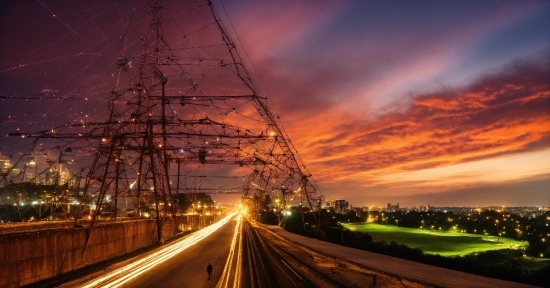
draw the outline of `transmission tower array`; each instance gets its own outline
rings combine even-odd
[[[278,199],[283,210],[290,205],[317,207],[321,202],[320,194],[310,180],[310,175],[284,130],[280,120],[267,97],[259,92],[248,73],[234,43],[210,0],[177,2],[177,9],[167,9],[160,0],[148,0],[138,4],[121,40],[121,55],[116,61],[116,76],[111,93],[105,121],[70,123],[44,131],[29,133],[17,131],[9,135],[36,139],[26,157],[34,155],[39,141],[58,141],[59,155],[76,152],[81,157],[78,174],[83,177],[82,203],[92,203],[92,227],[97,216],[108,211],[117,219],[117,199],[130,199],[136,215],[145,207],[153,204],[159,228],[163,218],[174,215],[177,204],[174,200],[174,194],[193,192],[189,179],[221,174],[232,176],[247,174],[240,185],[244,199],[248,200],[255,216],[265,201]],[[76,225],[86,211],[82,205],[74,220]]]

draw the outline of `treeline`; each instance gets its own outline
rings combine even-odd
[[[373,241],[371,236],[366,233],[351,231],[343,227],[338,223],[339,219],[333,216],[320,218],[309,211],[301,211],[286,217],[269,212],[264,212],[261,217],[263,223],[276,224],[278,220],[287,231],[340,245],[346,246],[409,260],[435,266],[447,268],[488,277],[511,281],[546,287],[550,287],[550,265],[537,270],[526,269],[517,258],[522,256],[521,251],[506,249],[474,253],[463,256],[446,257],[432,254],[425,254],[422,250],[393,242]]]

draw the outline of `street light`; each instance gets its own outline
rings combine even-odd
[[[497,243],[499,243],[499,241],[500,235],[498,226],[499,220],[496,220],[497,232]]]

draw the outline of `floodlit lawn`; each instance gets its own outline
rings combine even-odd
[[[454,234],[452,230],[448,231],[425,230],[417,228],[404,228],[391,225],[369,224],[350,224],[342,223],[342,225],[350,230],[364,232],[372,236],[374,242],[383,240],[387,242],[395,241],[395,242],[406,245],[413,248],[420,248],[424,253],[437,254],[444,256],[464,255],[469,253],[500,249],[513,248],[518,248],[523,244],[519,241],[500,237],[500,243],[497,243],[497,237],[491,236],[485,236],[463,233],[458,233]]]

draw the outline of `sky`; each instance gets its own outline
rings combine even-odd
[[[385,206],[389,203],[405,206],[550,206],[550,1],[305,1],[217,0],[214,4],[224,24],[233,34],[233,40],[247,60],[249,70],[273,103],[288,135],[324,197],[328,199],[344,199],[354,206]],[[129,1],[67,1],[64,6],[55,1],[23,1],[3,1],[0,7],[0,95],[13,95],[37,79],[24,77],[30,70],[57,63],[76,53],[89,52],[89,56],[99,58],[104,50],[93,52],[62,43],[66,37],[85,34],[76,23],[84,18],[99,28],[117,24],[117,19],[104,17],[106,9],[119,9]],[[3,99],[0,103],[0,124],[8,124],[22,103],[13,104],[15,100]],[[89,106],[86,113],[98,113],[98,108]],[[0,138],[3,149],[12,143]],[[86,38],[81,42],[93,47],[93,42]],[[59,90],[70,90],[68,83]]]

